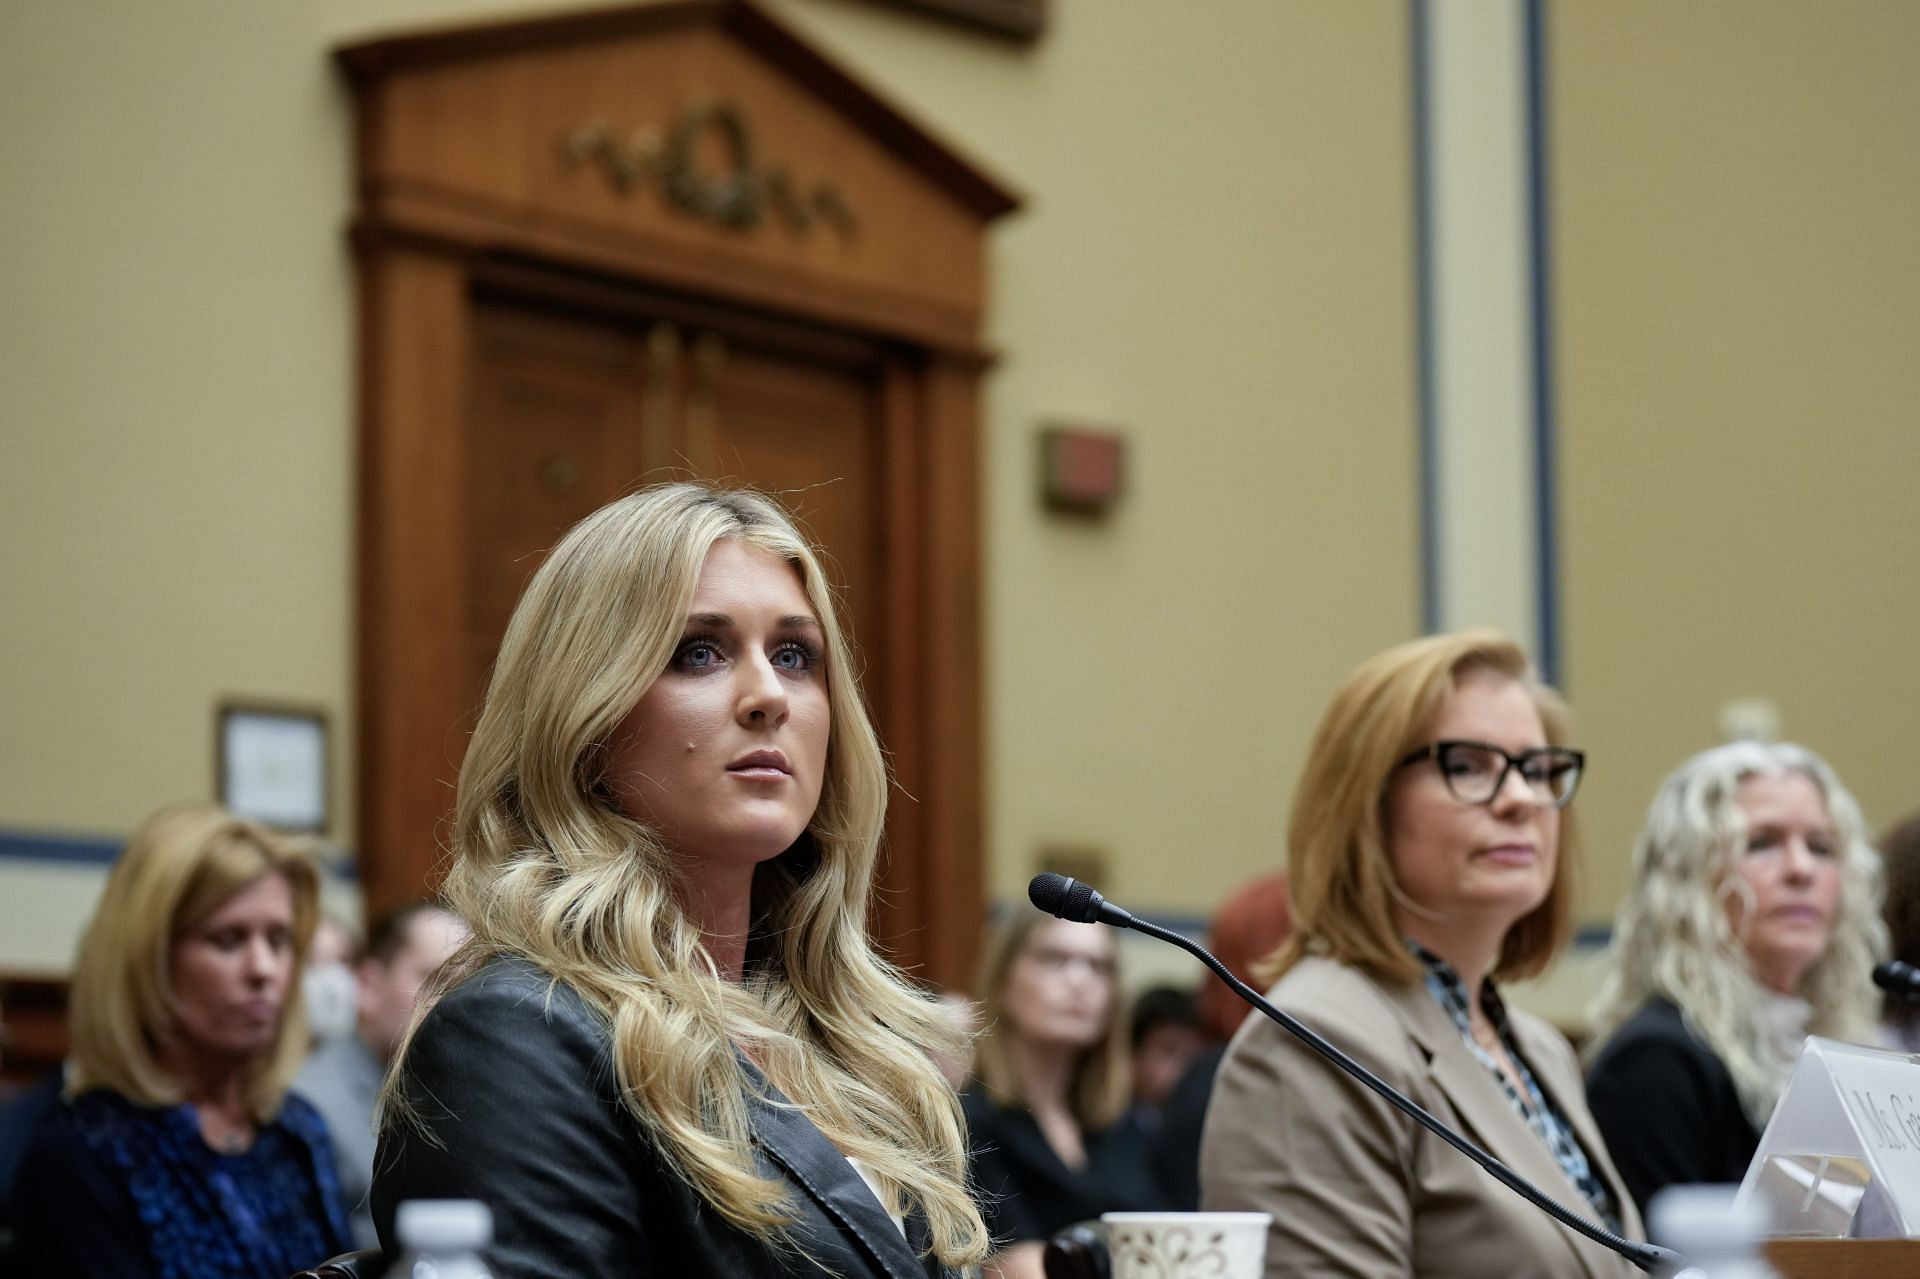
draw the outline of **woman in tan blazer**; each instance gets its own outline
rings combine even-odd
[[[1289,873],[1296,932],[1274,958],[1271,999],[1568,1207],[1638,1239],[1642,1227],[1592,1121],[1572,1048],[1545,1022],[1504,1005],[1495,982],[1539,973],[1565,941],[1571,922],[1572,799],[1584,757],[1568,747],[1568,712],[1512,642],[1491,632],[1430,637],[1393,648],[1362,665],[1331,700],[1296,791],[1289,831]],[[1201,1165],[1203,1208],[1271,1213],[1266,1275],[1424,1276],[1553,1275],[1608,1277],[1638,1273],[1626,1261],[1559,1224],[1265,1018],[1246,1021],[1227,1052],[1207,1118]]]

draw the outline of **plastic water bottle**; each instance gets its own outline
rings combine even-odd
[[[1683,1185],[1662,1190],[1649,1205],[1647,1220],[1652,1241],[1681,1254],[1689,1264],[1676,1279],[1774,1279],[1777,1274],[1762,1252],[1764,1220],[1757,1206],[1745,1203],[1735,1210],[1735,1186]]]
[[[402,1253],[387,1274],[387,1279],[492,1279],[481,1252],[492,1241],[492,1215],[487,1205],[475,1200],[415,1200],[401,1203],[396,1210],[395,1231]]]

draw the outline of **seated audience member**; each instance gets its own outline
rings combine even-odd
[[[13,1225],[10,1200],[18,1169],[42,1121],[59,1107],[64,1084],[62,1070],[55,1069],[34,1084],[14,1092],[0,1093],[0,1275],[12,1274]],[[4,1034],[0,1032],[0,1046],[4,1045]]]
[[[1203,1126],[1216,1075],[1227,1044],[1253,1008],[1210,972],[1203,977],[1196,999],[1205,1046],[1190,1064],[1163,1106],[1160,1125],[1154,1136],[1154,1160],[1173,1207],[1184,1212],[1199,1210],[1199,1161]],[[1256,985],[1255,965],[1274,954],[1292,930],[1285,873],[1275,872],[1260,877],[1232,892],[1209,925],[1208,948],[1239,980]]]
[[[286,1089],[308,1045],[298,986],[302,953],[314,927],[319,882],[313,865],[287,840],[208,803],[187,803],[160,810],[140,826],[115,864],[81,944],[72,990],[68,1102],[42,1123],[21,1168],[14,1203],[21,1268],[26,1275],[231,1279],[279,1279],[345,1249],[348,1232],[324,1125],[313,1109]]]
[[[1878,844],[1885,872],[1886,894],[1884,916],[1889,932],[1890,957],[1920,968],[1920,813],[1916,813],[1886,832]],[[1883,1043],[1899,1051],[1920,1054],[1920,999],[1886,996],[1882,1016]]]
[[[304,963],[301,993],[315,1050],[353,1035],[356,1027],[359,992],[352,964],[360,949],[357,937],[347,924],[323,911]]]
[[[42,1119],[59,1105],[63,1082],[60,1070],[53,1070],[37,1082],[17,1090],[0,1083],[0,1275],[13,1274],[13,1233],[9,1202],[16,1173]],[[0,1054],[9,1043],[4,1016],[0,1009]]]
[[[1150,1127],[1158,1128],[1161,1111],[1184,1074],[1206,1047],[1193,992],[1169,986],[1148,987],[1135,1000],[1130,1019],[1132,1101]]]
[[[1568,711],[1510,640],[1488,632],[1434,636],[1397,646],[1363,663],[1335,694],[1316,731],[1294,798],[1288,836],[1288,879],[1295,930],[1277,957],[1271,1000],[1571,1209],[1637,1237],[1640,1225],[1586,1108],[1578,1064],[1569,1043],[1543,1021],[1504,1004],[1496,982],[1540,972],[1570,930],[1571,867],[1577,848],[1570,811],[1583,757],[1569,746]],[[1221,1066],[1205,1126],[1201,1166],[1203,1208],[1271,1213],[1265,1273],[1396,1276],[1581,1275],[1594,1279],[1638,1273],[1626,1260],[1558,1223],[1275,1024],[1256,1014],[1240,1027]]]
[[[467,940],[467,930],[457,917],[429,903],[414,903],[386,913],[370,929],[366,952],[353,969],[357,991],[357,1017],[352,1033],[321,1046],[307,1060],[294,1081],[294,1089],[317,1107],[333,1141],[343,1198],[350,1211],[355,1246],[363,1249],[378,1246],[368,1201],[375,1148],[374,1119],[377,1100],[389,1064],[411,1020],[423,982]]]
[[[1146,1129],[1128,1108],[1129,1086],[1112,931],[1023,910],[990,947],[982,984],[985,1030],[978,1044],[975,1080],[962,1099],[969,1126],[971,1179],[982,1199],[982,1212],[999,1253],[987,1272],[1011,1279],[1038,1279],[1045,1240],[1066,1225],[1111,1211],[1163,1209],[1166,1201],[1152,1170]]]
[[[1873,1037],[1878,1000],[1869,975],[1887,935],[1879,914],[1879,868],[1856,803],[1824,760],[1798,745],[1741,742],[1697,754],[1667,778],[1653,802],[1634,853],[1632,888],[1615,924],[1613,966],[1596,1001],[1594,1046],[1588,1088],[1591,1106],[1632,1195],[1641,1206],[1669,1184],[1740,1181],[1807,1034],[1862,1041]]]

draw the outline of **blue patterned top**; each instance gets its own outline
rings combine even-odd
[[[93,1209],[91,1222],[44,1221],[46,1249],[107,1262],[101,1251],[114,1252],[112,1273],[141,1273],[157,1279],[281,1279],[348,1249],[348,1228],[327,1133],[316,1111],[300,1097],[289,1093],[276,1119],[260,1128],[253,1146],[238,1154],[219,1154],[205,1143],[195,1110],[187,1105],[156,1109],[138,1106],[112,1092],[96,1089],[77,1098],[49,1120],[36,1143],[53,1181],[74,1180],[90,1184],[44,1187],[47,1213],[57,1219],[66,1205]],[[41,1231],[22,1217],[22,1242]],[[30,1156],[21,1181],[35,1176]],[[137,1248],[144,1258],[125,1255]]]

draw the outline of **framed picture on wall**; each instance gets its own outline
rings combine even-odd
[[[216,731],[216,776],[219,801],[233,813],[281,830],[321,834],[329,828],[329,734],[326,713],[318,709],[252,701],[226,700],[218,705]]]

